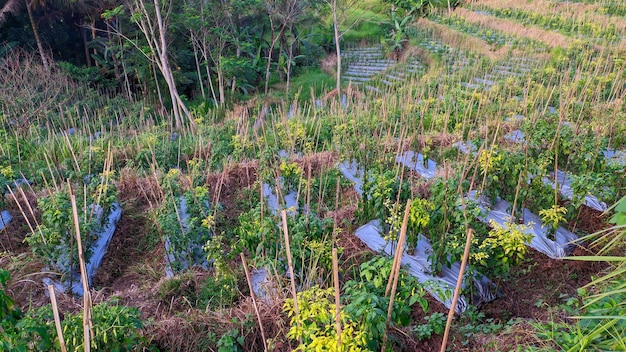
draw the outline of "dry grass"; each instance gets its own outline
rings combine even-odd
[[[237,330],[239,336],[244,336],[244,351],[263,351],[263,342],[258,324],[245,328],[241,322],[248,321],[249,317],[254,316],[254,307],[250,299],[242,301],[237,308],[228,309],[205,313],[198,310],[192,310],[183,316],[173,316],[157,321],[148,327],[148,336],[152,336],[157,346],[170,350],[181,351],[196,351],[216,349],[216,340],[233,329]],[[282,313],[282,302],[258,305],[265,332],[268,339],[273,340],[273,351],[288,351],[292,349],[284,338],[289,325]],[[218,334],[211,337],[209,332],[217,332]]]
[[[483,15],[464,8],[457,8],[454,13],[463,17],[469,22],[510,34],[516,35],[522,37],[527,37],[541,42],[551,47],[568,47],[572,43],[573,39],[557,33],[540,29],[535,27],[527,27],[514,21],[504,19],[500,19],[490,16]]]
[[[411,46],[402,52],[402,57],[400,58],[400,62],[405,63],[410,59],[417,59],[428,67],[436,66],[437,60],[430,51],[419,47]]]
[[[59,107],[69,102],[70,98],[77,98],[81,89],[65,74],[56,67],[53,67],[49,70],[45,70],[35,55],[22,50],[14,50],[4,56],[0,62],[0,108],[5,116],[13,118],[18,131],[26,133],[30,125],[37,121],[47,121],[49,115],[55,113]],[[4,119],[1,114],[0,119]]]
[[[549,349],[553,349],[558,347],[551,344],[550,341],[542,340],[535,336],[535,330],[528,320],[524,320],[507,327],[503,331],[496,333],[477,333],[473,338],[472,344],[465,349],[460,349],[459,351],[482,351],[486,352],[509,351],[513,350],[534,347],[541,347]],[[460,342],[465,338],[462,336],[454,336],[453,338]],[[457,343],[455,347],[460,346]]]
[[[480,39],[439,24],[425,18],[420,18],[417,23],[417,26],[431,31],[435,37],[450,46],[477,52],[493,60],[498,60],[503,59],[506,55],[506,48],[502,48],[495,50],[491,45]]]
[[[323,71],[334,77],[336,76],[337,57],[336,54],[332,53],[320,61],[320,65],[322,70]]]

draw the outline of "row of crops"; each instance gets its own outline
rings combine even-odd
[[[614,42],[622,40],[625,34],[623,28],[619,28],[613,23],[603,24],[580,18],[567,17],[556,13],[552,15],[547,15],[511,8],[502,8],[496,9],[478,5],[473,8],[481,13],[499,18],[514,20],[529,26],[536,26],[544,29],[558,32],[570,36],[594,40],[599,40],[607,42]]]

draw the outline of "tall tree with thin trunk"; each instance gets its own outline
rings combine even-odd
[[[144,36],[147,42],[150,52],[150,59],[154,62],[161,73],[167,85],[172,103],[172,109],[174,116],[174,122],[177,129],[181,128],[185,118],[193,127],[194,122],[192,117],[178,92],[173,75],[168,55],[167,30],[172,9],[173,0],[164,0],[163,6],[158,0],[150,2],[147,0],[137,0],[133,1],[126,1],[126,6],[133,12],[132,19]]]
[[[26,9],[34,39],[44,68],[48,71],[50,67],[50,62],[45,52],[44,45],[39,34],[39,28],[37,19],[35,17],[35,10],[42,9],[46,10],[50,7],[53,7],[64,10],[70,10],[76,13],[88,13],[88,11],[93,5],[87,0],[7,0],[0,9],[0,27],[4,23],[8,14],[17,15]]]
[[[234,23],[230,15],[231,11],[226,9],[229,7],[228,1],[214,0],[187,0],[185,8],[185,26],[189,29],[191,42],[195,52],[199,52],[201,60],[204,62],[208,81],[212,96],[216,104],[223,104],[225,101],[226,86],[226,81],[224,69],[224,62],[227,48],[231,42],[231,40],[235,33]],[[218,93],[216,95],[212,80],[211,73],[215,73]]]
[[[326,4],[329,6],[332,13],[335,47],[337,64],[336,65],[336,85],[337,95],[340,99],[341,95],[340,93],[341,87],[341,68],[342,64],[341,53],[341,47],[340,43],[343,36],[347,32],[361,20],[360,16],[352,23],[347,25],[347,28],[341,29],[346,26],[347,19],[346,10],[357,5],[358,0],[325,0]]]
[[[6,15],[10,13],[15,15],[20,13],[24,7],[26,9],[35,41],[44,67],[47,72],[49,69],[49,65],[39,33],[37,23],[34,17],[33,10],[34,7],[45,6],[45,2],[34,0],[8,0],[0,10],[0,25],[2,25],[6,19]]]

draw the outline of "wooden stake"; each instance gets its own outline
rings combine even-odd
[[[259,311],[257,304],[249,270],[248,269],[244,253],[240,253],[240,255],[244,269],[251,296],[257,317],[262,337],[263,341],[264,349],[267,352],[268,350],[264,329]]]
[[[399,270],[399,268],[401,265],[401,260],[404,252],[404,248],[406,236],[406,229],[408,225],[408,216],[410,212],[411,200],[409,199],[406,206],[402,225],[400,234],[396,248],[396,251],[394,256],[394,260],[392,266],[392,270],[388,282],[385,293],[385,297],[389,295],[389,292],[393,283],[394,273]]]
[[[338,351],[340,351],[342,343],[341,338],[342,333],[341,318],[340,314],[341,310],[340,303],[340,290],[339,286],[338,265],[337,249],[333,247],[332,252],[333,278],[335,298],[335,321],[337,333],[337,337]]]
[[[83,306],[84,312],[83,316],[84,336],[84,340],[85,352],[90,352],[90,338],[93,334],[91,331],[91,321],[90,302],[91,304],[88,278],[87,274],[83,249],[80,231],[80,225],[75,195],[72,192],[71,185],[67,180],[70,196],[73,215],[73,220],[75,228],[79,261],[83,290]]]
[[[466,267],[470,249],[472,237],[473,233],[471,229],[468,229],[466,242],[460,270],[455,289],[455,291],[450,309],[448,314],[446,326],[444,335],[441,347],[440,352],[445,352],[451,323],[455,312],[455,308],[457,304],[463,280],[464,272]]]
[[[67,350],[64,339],[63,334],[57,303],[54,289],[54,285],[48,285],[48,289],[50,296],[52,306],[56,329],[59,339],[60,346],[62,352],[66,352]]]
[[[411,203],[411,200],[409,199],[406,206],[403,221],[401,227],[400,235],[398,243],[399,248],[396,254],[394,262],[394,267],[392,267],[392,271],[389,277],[393,277],[393,282],[391,288],[391,294],[388,309],[386,320],[385,329],[385,333],[383,337],[383,342],[381,351],[384,352],[386,348],[386,344],[388,336],[386,331],[390,321],[393,308],[394,299],[397,287],[399,277],[399,273],[401,268],[401,259],[403,255],[409,216]]]
[[[282,224],[285,242],[286,251],[290,276],[291,289],[294,302],[294,308],[296,317],[299,317],[299,309],[297,299],[297,295],[295,283],[295,277],[292,262],[292,258],[291,254],[287,223],[287,215],[286,210],[282,210],[281,214],[282,218]],[[301,337],[299,339],[299,343],[302,344]]]

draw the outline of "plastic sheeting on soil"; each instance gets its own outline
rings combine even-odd
[[[111,207],[107,222],[99,233],[97,239],[92,246],[92,251],[93,251],[88,263],[86,264],[89,281],[90,284],[98,269],[102,262],[114,233],[116,228],[116,224],[121,220],[122,208],[118,203],[114,203]],[[97,214],[99,219],[102,215],[102,208],[98,207]]]
[[[263,186],[263,195],[271,211],[274,215],[278,215],[281,208],[281,204],[272,186],[264,182]],[[292,191],[284,195],[285,210],[286,208],[288,215],[293,215],[298,211],[297,195],[297,191]]]
[[[452,297],[458,276],[460,272],[460,263],[455,263],[450,268],[444,267],[440,277],[433,276],[430,263],[428,258],[432,250],[429,240],[425,237],[420,235],[414,254],[403,253],[402,265],[406,265],[410,274],[416,277],[435,298],[449,308],[452,304]],[[356,230],[355,235],[371,249],[376,252],[383,252],[392,256],[394,248],[391,243],[384,240],[379,220],[374,220]],[[355,161],[344,161],[338,167],[346,179],[354,183],[354,190],[362,196],[363,172]],[[475,301],[479,304],[495,299],[495,295],[492,291],[492,284],[489,279],[482,275],[476,275],[473,279],[473,283],[476,288]],[[465,297],[460,297],[455,310],[458,315],[466,310],[467,304]],[[415,152],[405,152],[402,159],[397,159],[398,162],[410,167],[412,166],[404,163],[415,158]],[[431,170],[424,168],[434,175],[436,164],[428,159]],[[423,164],[423,156],[417,159]]]
[[[533,236],[531,240],[527,245],[541,252],[554,259],[561,259],[571,253],[575,248],[575,242],[579,239],[576,235],[561,227],[558,228],[555,235],[556,241],[547,238],[547,235],[549,227],[543,225],[541,219],[524,207],[523,212],[524,224],[526,228],[525,233]],[[478,192],[472,191],[469,196],[470,199],[477,201],[479,206],[487,215],[480,219],[486,223],[492,220],[502,227],[508,228],[514,219],[511,218],[510,211],[510,204],[502,199],[498,199],[493,207],[491,205],[488,199],[484,196],[478,197]]]
[[[524,143],[525,139],[525,135],[524,134],[521,130],[517,129],[512,131],[508,133],[504,136],[505,140],[515,143],[519,144]]]
[[[174,253],[171,244],[170,238],[166,236],[165,243],[165,251],[166,259],[165,264],[166,278],[170,278],[174,276],[174,272],[172,268],[172,263],[177,262],[180,266],[182,270],[186,270],[197,263],[206,269],[208,266],[207,258],[202,254],[197,253],[203,253],[202,250],[197,250],[204,244],[198,244],[193,248],[188,248],[187,251],[183,251],[180,253]],[[187,233],[189,225],[189,219],[190,215],[187,211],[187,199],[183,196],[181,196],[179,205],[180,219],[183,229]],[[189,263],[189,254],[190,252],[194,258],[190,258],[194,263]],[[208,202],[205,206],[209,207]]]
[[[251,282],[255,296],[261,299],[269,299],[270,295],[270,288],[271,284],[268,278],[268,274],[266,268],[259,268],[261,269],[256,269],[251,272]]]
[[[396,157],[396,162],[401,164],[411,169],[416,172],[421,176],[427,179],[431,179],[435,177],[436,173],[436,162],[430,159],[426,159],[426,163],[424,160],[424,155],[410,151],[405,151],[403,154]]]
[[[255,295],[261,298],[269,298],[269,282],[267,279],[267,270],[264,268],[260,268],[252,271],[251,276],[251,282]],[[278,215],[281,208],[281,205],[273,187],[265,182],[262,186],[263,188],[263,195],[272,214]],[[297,213],[298,209],[297,196],[297,192],[291,191],[284,196],[285,206],[288,215],[293,216]]]
[[[458,149],[463,153],[465,154],[474,153],[477,151],[477,147],[473,144],[470,142],[466,142],[458,141],[460,142],[455,142],[452,146],[456,147]]]
[[[0,230],[2,230],[9,224],[12,219],[12,217],[8,210],[2,210],[4,211],[0,212]]]
[[[87,275],[90,286],[94,277],[106,253],[111,240],[116,228],[117,224],[121,218],[122,210],[121,206],[117,203],[112,204],[107,221],[102,227],[95,240],[89,250],[93,251],[86,265]],[[71,272],[71,280],[68,279],[65,283],[60,283],[48,278],[43,279],[44,285],[54,285],[58,292],[65,292],[67,288],[73,293],[77,295],[83,295],[82,281],[80,272]],[[98,221],[102,217],[103,209],[98,205],[93,205],[90,207],[95,207],[95,216]],[[61,269],[66,267],[60,263]]]
[[[410,274],[418,279],[418,280],[433,297],[449,308],[451,307],[454,290],[460,271],[460,264],[456,263],[449,268],[444,267],[440,276],[434,276],[430,274],[432,272],[428,257],[432,252],[432,248],[428,239],[420,234],[414,255],[403,253],[401,262],[403,266],[406,266]],[[356,230],[355,235],[372,250],[376,252],[382,252],[390,256],[394,255],[393,251],[396,247],[390,242],[386,241],[383,237],[379,220],[373,220]],[[495,299],[495,295],[491,289],[493,285],[490,280],[482,275],[476,275],[473,279],[473,284],[477,288],[475,297],[479,304]],[[467,299],[461,295],[455,309],[456,314],[460,314],[466,310],[468,305]],[[463,281],[462,287],[466,288],[466,283]]]
[[[363,176],[364,172],[358,165],[355,160],[350,162],[344,160],[338,167],[339,171],[341,172],[344,177],[354,184],[354,188],[357,193],[361,196],[363,195]]]
[[[571,200],[574,195],[574,191],[571,184],[571,180],[570,176],[566,173],[561,171],[557,171],[558,185],[561,194],[566,198]],[[584,199],[584,204],[589,207],[599,211],[605,211],[609,208],[606,203],[601,201],[596,197],[592,195],[586,195]],[[544,177],[543,182],[555,188],[554,180],[546,177]]]
[[[609,150],[604,150],[603,153],[606,160],[610,163],[614,163],[614,164],[626,166],[626,151],[617,151],[613,149],[607,149]]]

